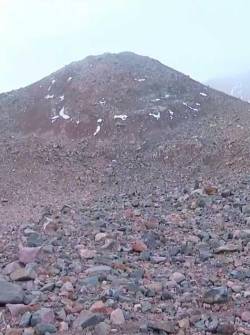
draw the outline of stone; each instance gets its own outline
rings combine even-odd
[[[55,325],[50,324],[46,324],[40,323],[42,324],[37,324],[35,328],[36,334],[37,335],[45,335],[55,333],[57,332],[57,327],[56,329]]]
[[[109,266],[104,265],[100,265],[98,266],[94,266],[89,268],[84,272],[87,274],[92,274],[103,273],[107,273],[111,272],[112,268]]]
[[[235,230],[233,233],[233,238],[238,239],[250,239],[250,229],[246,229],[244,230]]]
[[[172,274],[171,279],[172,280],[179,284],[180,283],[185,280],[185,277],[182,273],[176,272]]]
[[[35,331],[34,328],[28,327],[30,328],[27,328],[23,330],[23,334],[21,335],[35,335]]]
[[[103,240],[107,237],[107,234],[105,233],[97,233],[95,236],[95,241],[98,242],[102,241]]]
[[[83,246],[78,246],[77,248],[80,256],[82,260],[83,259],[93,259],[96,255],[96,250],[91,250],[87,249]]]
[[[204,294],[203,298],[203,302],[207,303],[208,304],[224,303],[228,301],[229,299],[228,289],[225,287],[215,287],[210,289]]]
[[[28,236],[27,239],[27,243],[28,247],[38,247],[42,246],[43,242],[43,238],[42,237],[39,233],[35,232],[31,232]]]
[[[134,252],[138,252],[140,253],[147,250],[147,246],[146,245],[143,241],[137,240],[133,242],[132,245],[132,249]]]
[[[26,312],[23,314],[19,323],[19,326],[24,328],[29,326],[30,324],[31,319],[32,315],[28,310],[27,312]]]
[[[250,335],[250,329],[248,328],[242,327],[238,327],[238,329],[237,329],[239,334],[244,335],[242,334],[246,335]]]
[[[74,292],[74,287],[72,283],[68,281],[66,282],[65,282],[61,288],[60,293],[60,295],[68,296],[69,294]]]
[[[90,311],[95,313],[98,312],[96,313],[101,313],[106,306],[105,305],[103,302],[104,301],[99,300],[101,301],[97,301],[90,307]]]
[[[189,329],[190,327],[190,322],[188,318],[184,318],[186,319],[182,319],[178,321],[178,324],[180,328],[185,329]]]
[[[16,318],[17,317],[22,314],[30,310],[30,306],[22,304],[7,304],[6,306],[10,312],[12,317]]]
[[[117,325],[121,325],[125,323],[125,320],[123,312],[120,308],[115,309],[112,313],[111,312],[110,319],[112,324]]]
[[[103,322],[100,322],[99,324],[95,326],[94,333],[94,335],[109,335],[110,333],[111,328],[110,327],[107,323]]]
[[[227,323],[223,323],[219,324],[216,330],[216,333],[222,335],[231,335],[235,334],[235,328],[233,324]]]
[[[41,247],[21,247],[19,250],[19,261],[24,264],[26,264],[33,263],[36,259],[41,249]]]
[[[250,309],[249,311],[245,311],[241,313],[241,317],[242,321],[250,323]]]
[[[162,331],[168,333],[174,333],[175,331],[175,323],[171,321],[149,321],[148,324],[148,328],[153,330],[156,331],[160,332]]]
[[[152,249],[156,248],[157,245],[160,240],[160,237],[155,232],[151,231],[148,231],[144,233],[142,237],[143,237],[143,240],[147,247],[147,248]]]
[[[246,215],[250,216],[250,205],[244,205],[242,208],[242,213]]]
[[[55,283],[53,282],[49,283],[48,283],[44,285],[41,289],[41,292],[44,292],[49,291],[49,292],[53,291],[55,287]]]
[[[35,326],[38,324],[53,324],[55,320],[55,318],[53,310],[49,308],[41,308],[41,309],[32,314],[31,321],[31,326]]]
[[[8,275],[9,275],[16,270],[22,268],[22,265],[17,261],[13,261],[15,262],[12,262],[6,265],[6,266],[3,270],[3,274]]]
[[[241,251],[241,249],[242,249],[240,245],[234,244],[226,244],[221,246],[214,250],[216,251],[213,251],[217,254],[225,252],[232,252]]]
[[[10,276],[11,280],[16,281],[21,281],[34,280],[36,277],[36,272],[31,269],[22,268],[15,270]]]
[[[73,328],[80,328],[84,329],[88,327],[93,327],[100,323],[100,322],[104,321],[104,319],[103,315],[95,313],[93,313],[89,311],[82,311],[76,320],[74,321]]]
[[[7,328],[6,331],[6,335],[22,335],[22,329],[18,328]]]
[[[212,185],[208,185],[204,187],[204,190],[205,194],[210,195],[216,195],[218,192],[218,188]]]
[[[59,331],[62,332],[67,332],[69,330],[69,326],[67,322],[64,321],[60,322],[60,324]]]
[[[19,304],[23,303],[24,299],[24,293],[23,289],[19,286],[15,284],[13,284],[4,280],[0,280],[0,307],[1,305],[12,304]]]
[[[250,298],[250,291],[244,291],[244,298]]]

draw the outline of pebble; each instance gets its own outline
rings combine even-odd
[[[19,261],[24,264],[26,264],[33,263],[36,259],[37,258],[39,253],[41,249],[41,247],[21,247],[19,250]]]
[[[35,331],[37,335],[45,335],[55,333],[57,332],[57,327],[56,329],[55,325],[49,324],[44,324],[40,323],[42,324],[37,324],[35,328]]]
[[[105,322],[101,322],[95,326],[94,333],[96,335],[109,335],[111,333],[111,329],[110,325],[109,325]]]
[[[176,273],[173,273],[170,279],[174,281],[179,284],[185,280],[185,275],[183,275],[183,274],[179,272],[174,272]]]
[[[248,311],[246,311],[242,312],[241,317],[242,321],[250,323],[250,310]]]
[[[110,321],[111,319],[112,324],[117,325],[121,325],[125,323],[125,320],[123,312],[120,308],[118,308],[112,312],[110,316]]]
[[[23,289],[19,286],[6,281],[0,279],[0,305],[13,304],[18,304],[23,303],[24,299],[24,293]]]
[[[147,246],[146,245],[143,241],[137,240],[133,242],[132,245],[132,249],[134,252],[138,252],[139,253],[143,252],[147,250]]]
[[[105,233],[97,233],[95,236],[95,241],[98,242],[102,241],[103,240],[107,237],[107,234]]]
[[[82,311],[75,321],[74,322],[73,328],[80,328],[84,329],[88,327],[92,327],[95,326],[101,322],[104,321],[104,317],[100,314],[96,313],[93,313],[89,311]]]
[[[228,301],[229,297],[228,293],[228,289],[225,287],[215,287],[210,289],[204,294],[203,298],[203,302],[207,303],[208,304],[224,303]]]

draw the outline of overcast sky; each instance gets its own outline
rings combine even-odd
[[[132,51],[156,58],[166,64],[187,74],[196,79],[203,81],[215,77],[250,70],[250,45],[249,41],[250,23],[249,17],[250,9],[250,0],[244,0],[0,0],[0,92],[18,88],[31,83],[47,75],[70,62],[81,59],[90,54],[99,54],[106,52]]]

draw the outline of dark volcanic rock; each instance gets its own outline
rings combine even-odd
[[[210,289],[204,294],[203,299],[204,302],[209,304],[224,303],[228,301],[229,297],[228,289],[225,287],[215,287]]]
[[[0,305],[13,304],[18,304],[23,302],[24,300],[24,293],[23,289],[19,286],[3,280],[0,280]]]

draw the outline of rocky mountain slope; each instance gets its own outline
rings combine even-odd
[[[250,75],[248,71],[247,73],[236,75],[230,77],[220,78],[216,78],[207,82],[207,84],[213,88],[214,88],[221,91],[238,98],[245,101],[250,101]]]
[[[249,171],[250,163],[249,104],[203,85],[155,60],[130,53],[90,56],[82,61],[73,63],[28,87],[0,95],[0,179],[1,185],[0,208],[0,331],[4,334],[93,334],[97,335],[120,334],[250,334],[249,290],[250,286],[249,261],[250,188]]]

